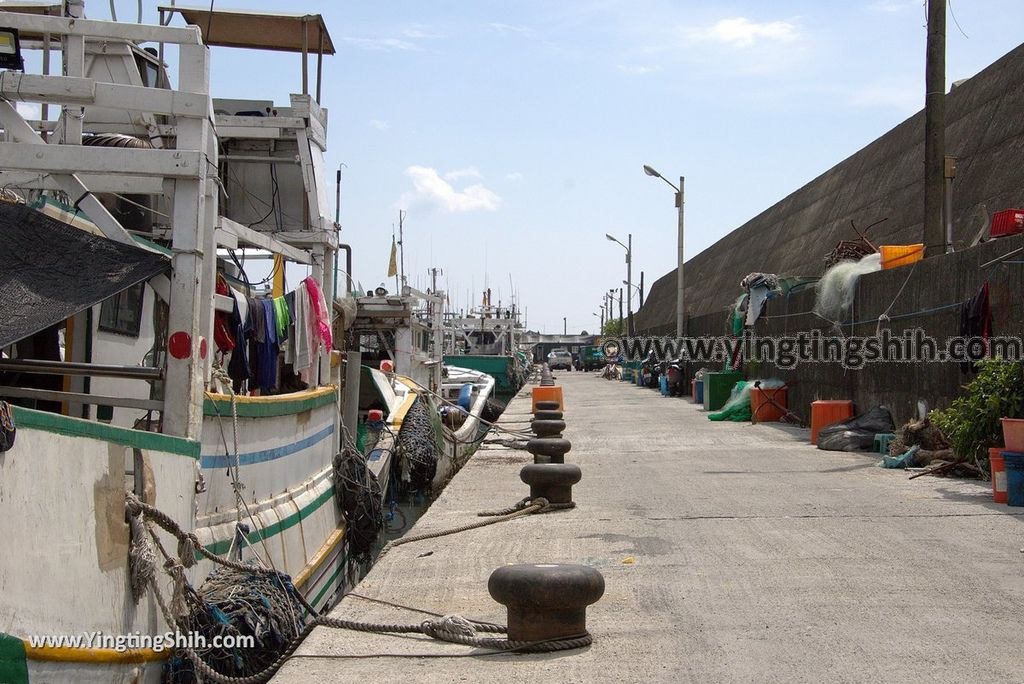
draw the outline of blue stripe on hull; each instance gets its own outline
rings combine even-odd
[[[271,449],[239,454],[239,465],[244,466],[280,459],[303,450],[322,441],[334,433],[335,428],[333,423],[322,430],[296,442]],[[208,469],[225,468],[233,465],[234,458],[229,455],[201,455],[201,468]]]

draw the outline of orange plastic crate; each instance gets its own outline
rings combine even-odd
[[[811,443],[816,445],[818,433],[821,428],[853,417],[853,402],[849,400],[820,400],[812,402],[811,407]]]

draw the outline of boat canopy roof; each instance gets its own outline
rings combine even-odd
[[[159,6],[161,13],[180,14],[186,23],[200,27],[204,35],[204,44],[211,46],[232,47],[281,51],[320,53],[330,55],[335,54],[335,48],[321,14],[310,14],[266,13],[248,10],[215,10],[178,6]]]

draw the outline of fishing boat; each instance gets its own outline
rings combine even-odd
[[[363,366],[362,385],[375,388],[377,395],[376,407],[386,411],[387,431],[397,439],[391,474],[387,474],[387,498],[393,507],[411,498],[420,504],[437,494],[474,451],[485,428],[483,418],[496,385],[496,379],[484,372],[442,364],[444,294],[425,293],[405,285],[400,296],[374,292],[357,298],[354,324],[349,331],[348,354],[350,361],[358,357]],[[366,408],[357,424],[362,434],[367,431]],[[410,411],[414,419],[408,425]]]
[[[492,305],[491,290],[483,292],[482,305],[473,309],[465,316],[450,316],[446,322],[444,363],[475,370],[491,375],[496,381],[495,398],[503,407],[525,383],[530,364],[528,355],[520,350],[520,339],[524,331],[516,306]]]
[[[331,324],[339,225],[329,220],[323,167],[328,114],[320,105],[322,57],[335,51],[321,15],[162,8],[160,25],[86,19],[80,0],[52,6],[3,4],[0,19],[15,56],[32,51],[41,70],[0,71],[0,186],[0,228],[6,241],[0,276],[6,294],[0,307],[0,409],[4,424],[0,470],[0,525],[9,551],[0,562],[0,681],[158,681],[172,652],[160,635],[207,619],[217,593],[206,586],[230,571],[227,563],[262,569],[275,585],[259,595],[273,613],[265,636],[286,639],[302,623],[287,597],[295,595],[314,610],[327,610],[366,568],[348,558],[345,519],[334,474],[355,427],[341,420],[346,403],[358,409],[358,371],[332,343]],[[302,53],[302,85],[286,105],[264,100],[218,100],[210,94],[210,45]],[[272,277],[252,283],[252,259],[273,258]],[[310,276],[287,287],[288,264],[299,264]],[[50,74],[50,57],[59,52],[63,74]],[[24,117],[23,105],[41,105],[39,118]],[[310,87],[307,63],[316,55],[315,89]],[[271,588],[289,604],[271,606]],[[190,664],[178,662],[178,674],[188,679]],[[175,79],[169,77],[167,61],[176,60]]]

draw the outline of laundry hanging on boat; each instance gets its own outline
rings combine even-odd
[[[236,302],[229,319],[229,323],[234,334],[235,347],[232,351],[227,370],[229,376],[232,380],[235,393],[242,393],[247,389],[246,385],[252,377],[249,362],[249,335],[251,331],[249,312],[249,299],[239,292],[232,289],[231,294]]]
[[[232,331],[229,313],[217,310],[214,315],[214,340],[218,350],[222,353],[226,353],[232,351],[235,347],[235,339]],[[230,295],[230,289],[226,281],[222,275],[218,274],[216,282],[216,294],[226,296]]]
[[[327,299],[318,283],[309,277],[294,290],[281,297],[257,297],[247,296],[229,287],[225,281],[222,290],[234,298],[235,304],[230,315],[225,314],[223,329],[218,333],[215,325],[218,348],[225,354],[229,353],[228,370],[236,393],[258,390],[264,394],[295,384],[291,382],[278,383],[279,366],[282,360],[308,385],[315,380],[316,364],[321,343],[329,351],[333,342]],[[229,339],[233,342],[234,348],[227,349]]]
[[[307,289],[311,302],[311,307],[315,320],[315,329],[326,350],[329,351],[332,347],[333,342],[330,316],[327,309],[326,300],[318,283],[310,277],[303,281]]]
[[[263,311],[264,339],[257,346],[257,369],[256,376],[259,389],[264,395],[270,392],[277,386],[277,372],[279,348],[277,334],[277,325],[274,313],[274,302],[270,299],[260,299],[259,303]]]
[[[303,285],[294,292],[295,309],[290,332],[291,336],[286,355],[286,362],[292,363],[294,372],[300,375],[303,381],[309,382],[315,354],[317,337],[313,334],[314,317],[307,288]]]
[[[276,332],[279,345],[288,339],[288,327],[291,319],[286,301],[284,296],[275,298],[273,302],[276,325]]]

